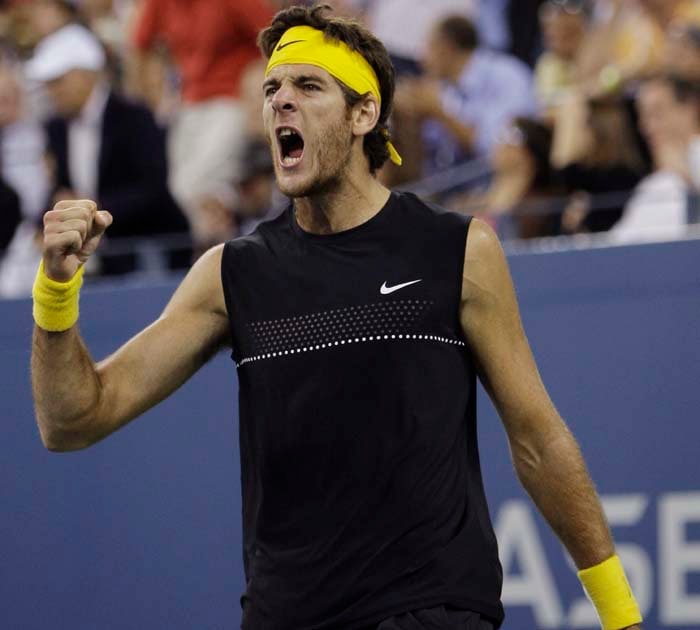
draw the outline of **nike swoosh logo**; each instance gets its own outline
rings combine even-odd
[[[277,48],[276,47],[276,51],[280,51],[286,47],[292,44],[302,42],[307,40],[293,40],[288,42],[284,44],[279,44]]]
[[[380,292],[383,296],[389,294],[406,287],[417,283],[422,281],[422,279],[415,280],[390,287],[387,286],[385,281],[380,288]]]

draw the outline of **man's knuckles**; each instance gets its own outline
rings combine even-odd
[[[83,208],[89,211],[93,212],[97,212],[97,206],[95,202],[91,200],[64,200],[56,203],[53,210],[63,210],[71,208]]]
[[[81,207],[69,207],[69,208],[58,210],[51,210],[45,213],[43,219],[45,227],[53,226],[73,220],[78,219],[82,220],[91,225],[94,218],[95,212]]]

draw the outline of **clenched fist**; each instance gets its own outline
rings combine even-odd
[[[113,220],[110,212],[97,210],[97,205],[92,200],[65,200],[57,203],[52,210],[44,214],[44,228],[43,257],[45,273],[50,278],[59,282],[65,282],[71,279],[81,264],[84,264],[96,249],[102,236]]]

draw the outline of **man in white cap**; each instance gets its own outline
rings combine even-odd
[[[121,225],[116,237],[146,235],[162,232],[187,231],[187,224],[168,192],[164,134],[158,127],[150,111],[141,105],[126,100],[112,90],[103,76],[105,54],[99,42],[90,31],[77,24],[69,24],[43,39],[36,48],[36,54],[28,63],[26,69],[29,79],[42,83],[50,97],[56,116],[47,123],[49,153],[53,159],[54,177],[54,203],[67,198],[93,198],[121,219]],[[136,264],[134,256],[124,256],[103,260],[103,272],[120,273],[133,270]]]

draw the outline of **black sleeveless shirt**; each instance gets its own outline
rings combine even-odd
[[[252,235],[227,242],[223,251],[222,278],[239,381],[240,435],[246,591],[242,597],[244,630],[353,629],[367,627],[397,613],[443,604],[480,612],[500,625],[503,615],[500,597],[502,573],[482,484],[477,446],[475,368],[458,320],[468,218],[432,207],[410,194],[393,193],[386,204],[373,218],[355,228],[329,235],[313,235],[300,229],[291,206],[278,218],[260,225]]]

